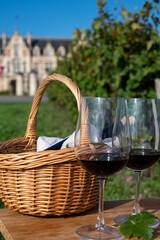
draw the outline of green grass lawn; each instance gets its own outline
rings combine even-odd
[[[65,137],[72,133],[75,129],[75,125],[72,121],[72,113],[65,109],[54,104],[48,103],[41,103],[38,114],[37,125],[37,136],[44,136]],[[0,104],[0,142],[3,142],[13,138],[23,137],[25,134],[27,122],[31,107],[31,103],[14,103],[10,104]],[[135,184],[134,171],[125,167],[122,171],[114,175],[108,179],[105,189],[105,200],[134,199],[135,189]],[[158,163],[150,169],[150,176],[147,177],[142,175],[141,179],[140,197],[145,198],[160,197],[160,166]]]
[[[70,134],[75,130],[75,124],[73,124],[72,119],[72,115],[68,110],[59,107],[50,103],[41,103],[39,109],[37,117],[37,136],[48,136],[61,137],[65,137]],[[25,135],[27,124],[28,119],[31,108],[32,103],[13,103],[7,104],[9,103],[5,104],[0,104],[0,142],[3,142],[13,138],[23,137]]]

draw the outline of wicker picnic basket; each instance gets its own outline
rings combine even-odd
[[[79,110],[82,97],[80,90],[72,80],[65,76],[58,74],[52,74],[42,81],[35,95],[28,121],[26,133],[24,137],[9,140],[0,144],[0,189],[1,199],[8,208],[21,213],[24,214],[39,216],[69,215],[86,211],[90,209],[97,204],[98,198],[98,182],[96,177],[90,174],[79,165],[75,157],[74,148],[68,148],[57,150],[51,150],[36,152],[37,137],[36,133],[37,115],[42,96],[49,84],[54,81],[58,81],[63,83],[71,90],[75,97]]]

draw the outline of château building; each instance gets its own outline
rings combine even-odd
[[[30,33],[28,33],[26,38],[22,37],[17,30],[16,30],[11,37],[7,37],[6,33],[3,33],[0,39],[0,92],[10,92],[15,95],[20,96],[25,95],[34,96],[35,93],[40,82],[48,75],[48,71],[54,71],[57,66],[57,55],[61,57],[68,53],[68,47],[72,40],[71,38],[32,38]]]

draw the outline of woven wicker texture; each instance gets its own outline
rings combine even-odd
[[[65,84],[72,92],[76,99],[78,108],[79,110],[82,97],[81,92],[75,83],[68,77],[58,74],[52,74],[42,81],[35,95],[28,121],[26,133],[24,137],[13,139],[0,144],[0,191],[2,200],[8,208],[23,214],[28,214],[38,216],[68,215],[85,211],[96,205],[98,200],[98,182],[97,177],[91,175],[79,165],[75,157],[74,150],[73,148],[69,148],[58,150],[52,150],[36,152],[37,134],[36,136],[37,115],[42,96],[50,83],[54,81],[59,81]]]

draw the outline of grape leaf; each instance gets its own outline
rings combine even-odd
[[[138,239],[139,237],[146,240],[152,240],[152,234],[154,230],[152,230],[154,229],[145,225],[144,226],[139,224],[140,223],[136,223],[134,228],[133,231],[133,236],[137,237]]]
[[[125,238],[129,239],[132,237],[136,237],[137,239],[152,240],[153,230],[154,232],[153,228],[152,228],[148,226],[155,223],[155,219],[158,219],[158,217],[147,212],[143,212],[135,215],[130,215],[127,221],[122,224],[121,223],[120,229],[121,235],[122,233],[125,237]]]
[[[131,221],[127,220],[127,221],[122,224],[121,224],[120,228],[120,232],[128,239],[131,237],[133,229],[133,225]]]

